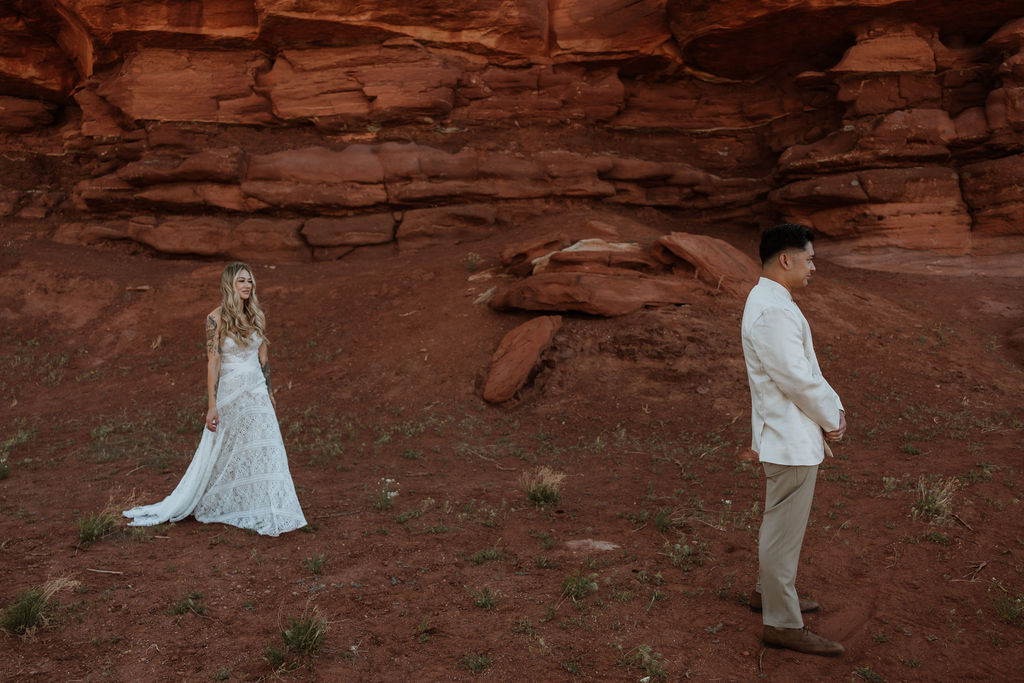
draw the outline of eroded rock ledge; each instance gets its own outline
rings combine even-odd
[[[105,0],[14,0],[0,17],[0,171],[8,182],[0,198],[0,215],[39,224],[38,232],[66,241],[132,240],[169,253],[273,259],[336,259],[356,247],[393,242],[406,249],[502,229],[509,202],[559,212],[569,203],[657,208],[677,215],[683,228],[713,233],[722,225],[756,228],[778,217],[809,223],[826,237],[830,256],[854,265],[891,268],[920,253],[942,258],[1015,254],[1024,250],[1024,21],[1018,1],[994,0],[980,7],[930,0],[688,3],[674,0],[625,1],[474,0],[454,14],[437,2],[340,6],[323,0],[214,0],[187,6],[172,2],[116,3]]]
[[[635,206],[689,207],[727,211],[749,206],[768,190],[761,179],[724,179],[684,163],[639,162],[608,155],[590,156],[561,151],[539,152],[529,159],[501,153],[465,151],[453,154],[422,145],[389,143],[378,145],[353,145],[340,149],[313,147],[263,154],[249,154],[238,148],[206,150],[183,158],[151,158],[125,164],[113,173],[79,182],[72,193],[76,206],[85,214],[111,214],[102,221],[76,221],[62,224],[56,238],[69,243],[128,238],[168,253],[295,260],[339,257],[348,248],[395,241],[399,248],[418,248],[442,242],[454,243],[484,236],[500,229],[501,203],[511,201],[584,199]]]

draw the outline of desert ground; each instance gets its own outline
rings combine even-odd
[[[973,275],[881,273],[831,265],[827,242],[818,246],[818,274],[797,300],[811,323],[823,371],[845,402],[850,430],[821,468],[797,586],[824,606],[806,625],[846,645],[841,658],[818,658],[761,646],[759,617],[745,606],[754,582],[763,479],[759,466],[743,457],[749,442],[749,399],[738,334],[742,300],[708,288],[693,304],[650,308],[614,319],[569,314],[537,373],[511,402],[491,406],[480,397],[490,358],[503,335],[534,314],[499,313],[477,303],[510,236],[399,253],[391,245],[364,247],[336,262],[252,266],[268,319],[278,414],[308,528],[274,538],[192,520],[152,528],[104,527],[98,538],[83,540],[83,530],[132,504],[157,501],[173,489],[198,443],[205,407],[204,315],[216,304],[221,261],[166,257],[117,242],[91,247],[54,244],[12,221],[0,245],[0,388],[0,604],[6,617],[27,590],[52,589],[42,624],[24,633],[4,632],[0,679],[7,681],[773,680],[1014,680],[1024,668],[1024,352],[1013,337],[1024,324],[1024,280]],[[557,502],[533,505],[521,482],[544,465],[563,477]],[[289,651],[282,633],[313,620],[327,628],[316,652]],[[754,257],[755,235],[726,235],[732,244]]]

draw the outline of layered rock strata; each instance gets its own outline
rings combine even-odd
[[[1024,163],[1024,28],[1019,1],[994,0],[976,8],[935,0],[873,0],[689,3],[678,0],[474,0],[455,11],[440,2],[335,3],[324,0],[213,0],[206,2],[79,0],[11,0],[0,12],[0,170],[7,183],[0,200],[0,215],[39,222],[38,234],[79,241],[132,240],[169,253],[294,260],[338,258],[356,248],[393,242],[406,250],[505,230],[509,203],[532,203],[557,213],[574,204],[654,207],[712,234],[723,224],[754,229],[781,218],[808,223],[822,233],[829,254],[856,265],[889,267],[912,254],[945,256],[1019,253],[1023,249],[1024,201],[1018,189]]]
[[[847,106],[841,127],[814,143],[789,147],[779,158],[780,186],[769,195],[774,206],[787,219],[812,225],[839,243],[830,255],[856,265],[893,250],[915,250],[948,255],[997,253],[1022,247],[1020,178],[1024,172],[1024,159],[1021,155],[1024,121],[1016,104],[1024,90],[1024,72],[1015,66],[1024,60],[1024,20],[1008,24],[982,45],[962,48],[946,47],[935,30],[923,26],[875,22],[861,28],[856,42],[835,65],[823,73],[802,75],[801,79],[836,85],[838,99]],[[995,55],[996,70],[983,68],[985,55]]]
[[[502,229],[501,205],[511,201],[586,199],[635,206],[692,206],[710,210],[742,210],[766,190],[760,179],[723,179],[683,163],[637,162],[607,155],[584,155],[561,151],[539,152],[529,159],[496,152],[463,151],[455,154],[423,145],[387,143],[379,145],[356,144],[340,149],[314,147],[252,155],[239,148],[210,149],[183,158],[154,157],[124,164],[112,173],[79,182],[72,193],[76,206],[84,213],[111,215],[99,223],[75,221],[62,225],[56,236],[61,241],[133,240],[170,253],[253,258],[250,240],[242,239],[257,226],[266,239],[266,257],[300,260],[344,256],[337,248],[394,242],[403,249],[478,239]],[[278,218],[282,212],[305,218]],[[657,181],[660,189],[652,193],[651,183]],[[267,216],[254,224],[253,214]]]

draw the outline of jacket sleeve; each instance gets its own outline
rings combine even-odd
[[[803,337],[803,323],[795,313],[784,308],[767,308],[752,326],[751,339],[765,372],[784,395],[825,431],[838,429],[842,406],[838,396],[806,355]]]

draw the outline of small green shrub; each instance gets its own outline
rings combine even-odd
[[[859,667],[854,669],[853,673],[857,676],[870,683],[882,683],[886,680],[884,677],[876,672],[869,666],[865,667]]]
[[[947,535],[948,534],[932,531],[922,535],[921,539],[941,545],[947,546],[951,544],[951,541]]]
[[[513,633],[525,634],[532,636],[535,634],[535,630],[531,620],[526,617],[521,617],[512,628]]]
[[[25,590],[17,600],[4,610],[2,622],[4,630],[13,634],[24,634],[43,624],[46,601],[42,591],[37,588]]]
[[[203,594],[199,592],[190,592],[177,601],[171,608],[171,613],[177,615],[185,614],[190,612],[202,616],[207,615],[207,609],[203,602]]]
[[[504,559],[503,554],[495,547],[479,550],[468,558],[469,562],[474,565],[479,565],[489,561],[495,561]]]
[[[370,495],[372,506],[381,511],[385,511],[391,508],[393,504],[393,499],[397,496],[399,491],[397,483],[394,479],[388,478],[382,478],[379,483],[379,488]]]
[[[264,652],[263,658],[273,669],[278,670],[285,668],[287,661],[287,655],[285,651],[273,645],[268,645]]]
[[[0,480],[5,479],[9,476],[9,468],[8,459],[14,449],[24,444],[29,443],[35,439],[38,432],[36,427],[27,427],[27,423],[23,418],[15,421],[9,427],[11,435],[4,439],[0,440]]]
[[[323,646],[328,628],[328,623],[321,615],[315,606],[313,609],[298,617],[289,617],[287,628],[283,629],[281,634],[284,645],[284,649],[272,644],[267,646],[264,652],[263,658],[273,669],[278,670],[298,667],[299,661],[290,661],[290,656],[301,657],[311,657],[318,653]]]
[[[467,653],[463,655],[462,664],[474,674],[480,673],[490,667],[492,662],[489,656],[483,653]]]
[[[78,537],[81,545],[87,545],[102,539],[115,533],[120,529],[121,514],[110,506],[101,511],[78,520]]]
[[[657,530],[662,533],[665,533],[673,527],[674,523],[672,516],[674,512],[671,508],[661,508],[656,512],[654,519],[654,523]]]
[[[299,617],[290,617],[288,627],[282,631],[282,637],[288,650],[298,655],[310,656],[316,654],[322,648],[328,628],[328,624],[315,606],[310,612]]]
[[[1024,594],[1019,593],[1015,595],[996,582],[989,589],[993,607],[999,619],[1005,623],[1024,628]]]
[[[417,641],[421,643],[429,642],[432,633],[436,631],[434,627],[430,625],[428,617],[423,617],[417,627],[414,635]]]
[[[478,591],[470,591],[471,596],[473,597],[475,605],[484,609],[490,610],[497,606],[501,596],[497,591],[492,591],[487,586]]]
[[[473,273],[478,270],[482,263],[482,258],[480,254],[473,252],[468,252],[465,258],[465,269],[467,273]]]
[[[667,676],[667,670],[661,653],[653,650],[648,644],[639,646],[630,663],[644,670],[649,678],[649,680],[664,680]]]
[[[557,567],[557,563],[553,560],[545,556],[540,556],[535,559],[535,564],[538,569],[553,569]]]
[[[75,588],[79,585],[78,581],[65,578],[56,578],[48,581],[40,587],[31,588],[23,592],[11,605],[4,609],[0,624],[5,632],[16,635],[28,634],[47,624],[57,606],[54,596],[58,591]]]
[[[562,590],[564,595],[575,603],[577,603],[592,593],[598,591],[598,585],[596,580],[597,574],[583,574],[578,568],[575,572],[565,577],[562,584]]]
[[[548,550],[552,549],[556,542],[555,538],[550,533],[542,532],[537,532],[531,529],[530,536],[541,541],[543,549]]]
[[[319,575],[322,573],[324,565],[324,554],[321,553],[314,556],[305,558],[303,561],[303,565],[314,575]]]
[[[977,467],[969,470],[964,477],[965,480],[974,483],[991,480],[994,469],[995,470],[996,466],[990,463],[978,463]]]
[[[670,558],[671,564],[688,572],[697,566],[702,566],[708,557],[708,544],[695,535],[692,540],[688,540],[685,535],[681,534],[675,543],[665,542],[664,547],[664,554]]]

